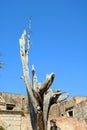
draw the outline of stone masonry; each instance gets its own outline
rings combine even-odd
[[[87,97],[76,96],[70,99],[67,99],[69,100],[60,104],[55,104],[51,107],[50,114],[51,115],[58,118],[58,117],[62,116],[71,117],[75,117],[80,118],[78,117],[85,118],[86,120],[87,116]]]
[[[26,95],[17,94],[7,93],[0,92],[0,96],[1,104],[3,101],[3,103],[6,108],[4,109],[10,110],[14,110],[19,111],[23,110],[23,111],[27,112],[29,107],[28,106],[28,99]],[[3,106],[2,105],[2,107],[3,107]]]
[[[76,96],[69,99],[68,100],[68,101],[61,103],[62,104],[58,103],[53,105],[52,106],[50,110],[48,124],[48,130],[50,129],[50,120],[54,119],[56,120],[56,124],[60,129],[61,130],[87,130],[87,97],[81,96]],[[0,93],[0,128],[3,128],[3,130],[32,130],[32,129],[30,121],[29,113],[28,100],[26,95],[16,94],[4,93]]]
[[[0,127],[1,127],[5,130],[20,130],[21,126],[21,121],[23,114],[22,112],[18,111],[10,111],[0,110]]]

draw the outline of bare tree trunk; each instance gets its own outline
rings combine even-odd
[[[29,47],[30,43],[30,40],[28,44],[29,48],[26,48],[26,33],[25,29],[19,41],[20,45],[20,53],[23,69],[24,76],[22,76],[22,78],[24,81],[26,85],[27,94],[28,96],[28,101],[30,109],[30,114],[31,122],[33,130],[47,130],[47,126],[48,116],[51,105],[58,102],[59,101],[61,101],[65,99],[66,97],[67,99],[67,94],[65,94],[65,95],[61,97],[61,96],[65,93],[59,90],[55,91],[51,90],[49,90],[49,88],[51,85],[54,79],[55,75],[56,74],[52,73],[46,76],[46,80],[42,83],[38,83],[38,82],[37,78],[36,73],[33,65],[32,68],[32,82],[31,84],[29,71],[28,64],[28,56],[30,45]]]
[[[26,32],[24,29],[24,33],[23,33],[21,38],[20,41],[20,53],[22,62],[24,75],[23,78],[25,82],[28,96],[28,99],[30,110],[31,121],[33,130],[44,130],[43,125],[43,113],[41,108],[40,107],[40,102],[38,100],[38,94],[34,89],[32,86],[31,81],[30,83],[30,78],[28,66],[28,50],[25,49],[26,39]]]

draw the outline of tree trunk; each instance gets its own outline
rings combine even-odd
[[[43,117],[43,112],[41,111],[39,111],[36,113],[32,104],[30,96],[28,91],[27,90],[28,100],[30,111],[30,115],[31,123],[33,130],[44,130]]]
[[[46,80],[42,83],[38,83],[37,78],[35,71],[34,66],[32,66],[32,82],[31,84],[29,71],[28,64],[28,57],[29,49],[30,47],[26,49],[26,32],[24,29],[24,32],[21,37],[19,41],[20,43],[20,53],[23,69],[24,76],[21,77],[24,81],[26,85],[26,88],[28,97],[28,101],[30,109],[30,117],[33,130],[47,130],[47,126],[48,116],[51,105],[58,102],[58,98],[60,102],[61,101],[65,99],[68,95],[63,93],[62,91],[58,90],[57,91],[49,90],[49,88],[51,85],[54,79],[55,75],[56,74],[52,73],[46,76]],[[30,41],[28,39],[29,43],[28,43],[30,46]],[[61,96],[62,95],[64,96]]]

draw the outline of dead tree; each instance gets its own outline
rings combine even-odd
[[[66,94],[68,93],[65,93],[59,90],[55,91],[54,91],[50,89],[49,89],[51,85],[53,82],[55,75],[56,74],[52,73],[46,76],[46,80],[42,83],[39,83],[37,77],[36,72],[33,64],[32,67],[32,83],[30,79],[30,74],[28,66],[29,62],[28,61],[28,56],[30,48],[30,42],[29,40],[28,45],[25,44],[27,44],[26,39],[26,31],[25,29],[19,41],[20,45],[20,54],[23,68],[23,72],[24,76],[22,76],[22,78],[24,81],[26,85],[26,88],[28,97],[28,101],[30,109],[30,114],[31,122],[33,130],[47,130],[47,126],[48,116],[51,105],[55,103],[60,102],[66,99],[68,95]],[[25,47],[27,46],[27,48]]]

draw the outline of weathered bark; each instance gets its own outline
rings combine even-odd
[[[56,74],[52,73],[46,76],[46,80],[42,83],[39,83],[37,79],[36,73],[33,65],[32,68],[32,82],[30,81],[30,77],[28,65],[28,58],[29,48],[31,47],[27,48],[26,47],[26,32],[24,29],[24,32],[21,37],[19,41],[20,43],[20,52],[21,58],[23,69],[24,76],[22,77],[26,85],[26,88],[28,97],[28,101],[30,109],[30,112],[31,122],[33,130],[47,130],[47,126],[48,116],[51,105],[58,102],[58,98],[60,102],[61,101],[64,100],[67,96],[67,94],[66,94],[63,96],[60,95],[65,94],[61,91],[57,91],[49,90],[50,87],[53,82],[55,75]],[[29,44],[30,46],[30,41],[29,40]]]

